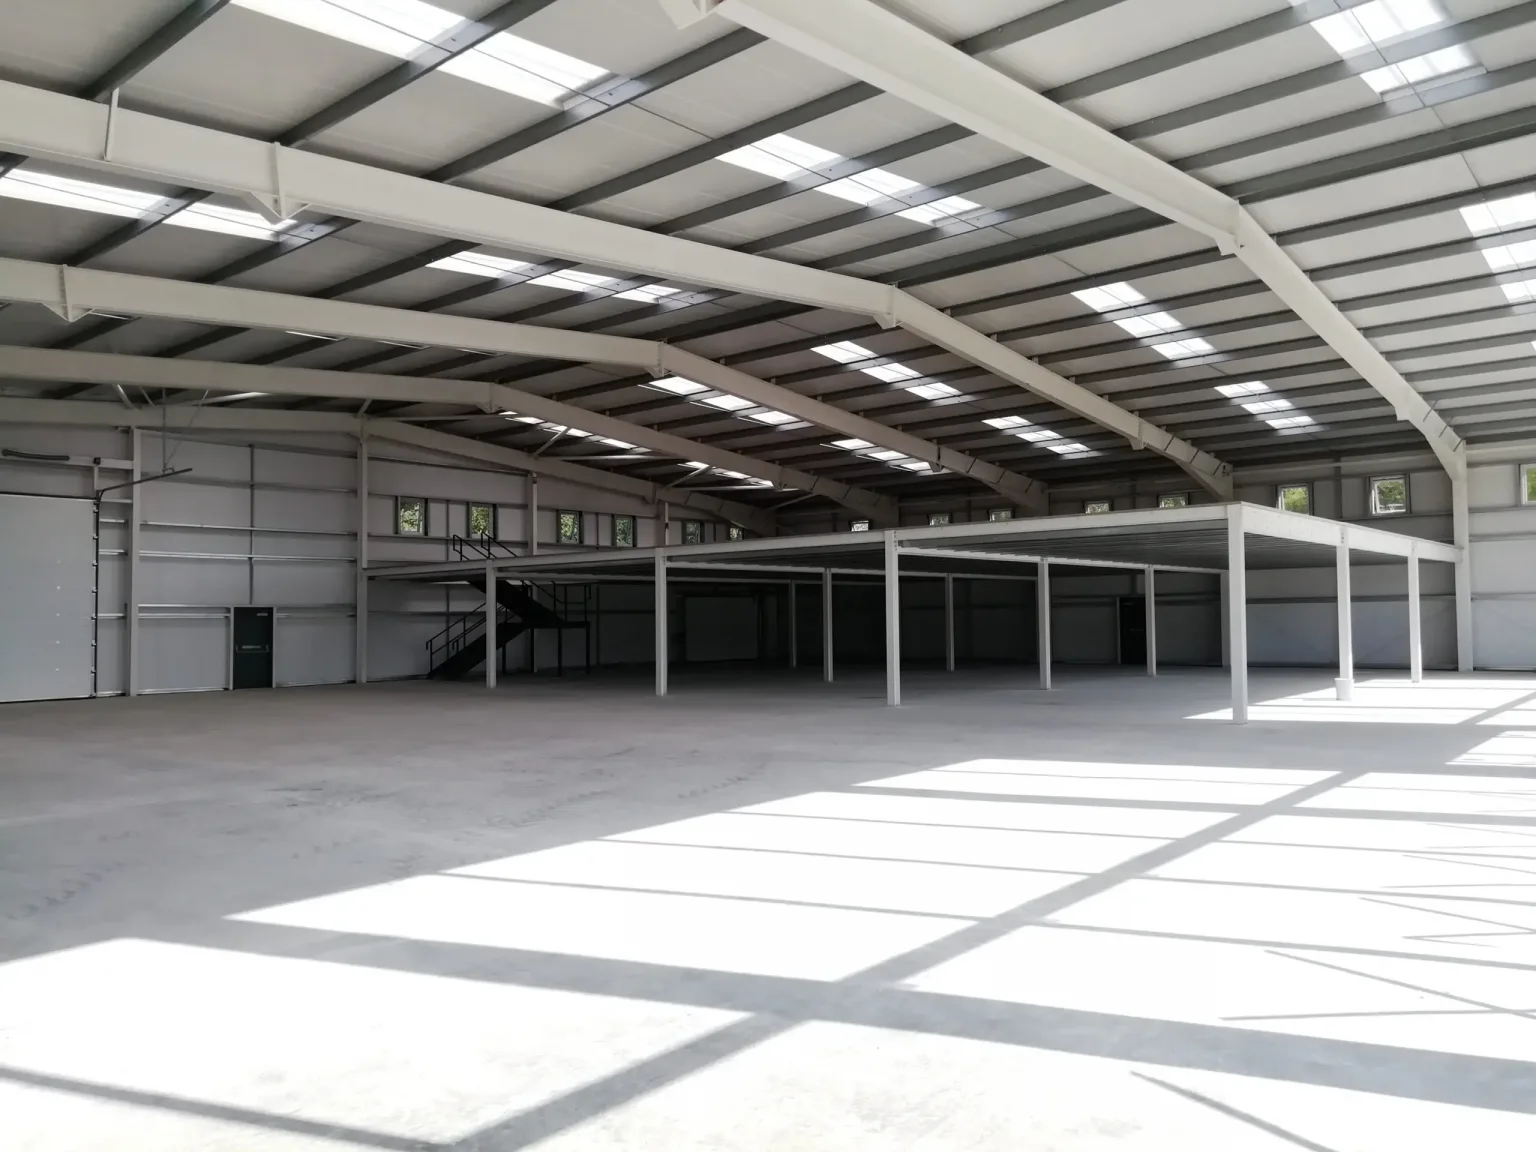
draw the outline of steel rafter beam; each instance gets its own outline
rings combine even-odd
[[[285,198],[346,216],[432,234],[464,236],[476,242],[519,250],[536,250],[600,265],[617,265],[661,277],[871,316],[888,325],[899,325],[1003,377],[1174,461],[1213,494],[1231,496],[1229,470],[1208,454],[1001,345],[899,289],[590,218],[574,216],[492,195],[139,113],[120,111],[111,119],[109,156],[107,110],[90,103],[14,84],[0,83],[0,143],[15,139],[23,151],[93,167],[255,195],[277,202]],[[980,461],[955,469],[995,486]],[[723,367],[694,356],[697,370],[721,372]],[[310,330],[313,325],[298,320],[284,327]],[[1012,491],[1008,496],[1026,507],[1040,497],[1026,501]],[[425,340],[429,343],[463,346],[462,342]],[[841,410],[818,406],[846,420]]]
[[[1465,454],[1459,437],[1236,200],[954,48],[870,0],[820,0],[812,7],[795,0],[712,0],[706,6],[721,15],[892,94],[1208,237],[1224,252],[1233,254],[1392,404],[1399,417],[1418,427],[1452,477],[1465,476]]]
[[[514,471],[552,477],[599,490],[636,497],[646,501],[696,509],[749,528],[764,535],[776,535],[777,525],[772,513],[696,490],[657,484],[555,458],[537,457],[522,451],[418,427],[405,422],[343,414],[193,406],[126,408],[118,404],[71,401],[0,398],[0,424],[20,424],[142,428],[151,431],[198,429],[204,431],[338,432],[389,440]]]
[[[287,331],[298,327],[335,336],[467,348],[501,354],[552,357],[574,363],[619,364],[643,368],[656,377],[677,375],[921,460],[985,484],[1027,510],[1043,514],[1046,492],[1034,481],[968,455],[947,450],[880,423],[790,391],[673,346],[649,340],[584,333],[335,301],[318,301],[304,297],[11,260],[0,260],[0,298],[42,304],[70,321],[93,309],[219,324],[237,323]]]
[[[203,361],[176,361],[153,357],[0,346],[0,377],[53,382],[76,381],[144,388],[175,388],[206,392],[309,396],[463,405],[491,413],[513,412],[635,444],[684,460],[693,460],[767,481],[777,487],[825,497],[888,525],[896,522],[896,505],[890,499],[823,477],[693,441],[500,385],[457,380],[270,367]]]

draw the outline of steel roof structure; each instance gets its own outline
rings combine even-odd
[[[1536,435],[1536,148],[1536,0],[906,0],[76,0],[12,0],[0,21],[0,419],[79,408],[81,420],[263,427],[357,427],[360,416],[477,458],[551,468],[624,492],[683,494],[761,532],[782,506],[834,508],[890,526],[901,498],[966,494],[1040,514],[1049,486],[1143,475],[1231,499],[1233,469],[1385,451],[1432,451],[1455,478],[1467,444]]]

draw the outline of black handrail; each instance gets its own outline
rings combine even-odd
[[[520,555],[511,548],[488,536],[477,536],[465,537],[454,534],[450,539],[449,547],[461,561],[470,558],[492,559],[503,558],[516,558]],[[466,550],[474,554],[470,557],[465,556]]]

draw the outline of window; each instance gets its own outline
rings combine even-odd
[[[853,521],[850,527],[850,531],[857,532],[865,532],[870,530],[870,521],[866,519],[864,520],[857,520]]]
[[[614,515],[613,520],[613,545],[617,547],[636,547],[636,518],[631,515]]]
[[[704,540],[703,522],[695,520],[686,520],[681,522],[683,544],[702,544]]]
[[[1189,501],[1189,493],[1169,493],[1159,496],[1158,507],[1162,509],[1188,507]]]
[[[575,511],[557,512],[557,543],[569,545],[582,543],[582,513]]]
[[[1310,514],[1310,486],[1305,484],[1279,486],[1277,493],[1277,508],[1284,511],[1302,514]]]
[[[1370,483],[1370,511],[1373,516],[1403,514],[1408,511],[1408,488],[1406,475],[1395,475],[1371,478]]]
[[[401,535],[426,536],[427,507],[424,498],[398,497],[396,501],[396,532]]]
[[[1086,501],[1083,510],[1085,514],[1092,514],[1107,513],[1112,511],[1112,503],[1107,500]]]
[[[951,524],[951,514],[948,512],[936,512],[928,514],[928,526],[945,526]]]
[[[1521,465],[1521,503],[1528,504],[1536,504],[1536,465],[1530,464]]]
[[[491,504],[468,504],[467,528],[470,536],[480,538],[492,538],[496,535],[495,520],[495,508]]]
[[[1009,508],[995,508],[988,511],[988,521],[993,522],[1010,521],[1013,517],[1013,511]]]
[[[741,526],[737,525],[730,525],[728,528],[727,537],[729,541],[741,541],[746,539],[745,532]]]

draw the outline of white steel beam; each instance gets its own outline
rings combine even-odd
[[[1046,512],[1045,487],[1027,477],[771,383],[662,342],[338,301],[21,261],[0,259],[0,299],[38,303],[71,320],[89,310],[188,320],[215,325],[229,325],[431,345],[588,363],[616,364],[644,369],[657,377],[680,376],[972,478],[1039,514]],[[861,503],[849,505],[889,526],[895,524],[895,501],[864,492]],[[800,472],[801,481],[790,486],[818,491],[841,501],[855,491],[830,480],[813,490],[814,477]],[[746,471],[745,458],[732,454],[734,470]],[[520,393],[522,409],[534,414],[527,393]],[[585,430],[595,431],[585,410],[580,410]],[[483,385],[471,403],[485,403]],[[674,445],[691,443],[671,436]]]
[[[9,82],[0,82],[0,148],[134,177],[142,177],[244,196],[286,213],[308,208],[414,231],[656,276],[660,278],[871,317],[886,326],[901,326],[1073,412],[1173,460],[1216,495],[1231,499],[1230,469],[1190,445],[925,304],[896,287],[520,202],[495,195],[120,108],[115,111],[94,103]]]
[[[1418,427],[1452,476],[1465,466],[1456,452],[1462,440],[1236,200],[972,57],[871,0],[701,0],[695,7],[724,17],[939,116],[1210,237],[1224,253],[1236,256],[1393,406],[1399,418]]]
[[[518,450],[421,428],[394,420],[362,418],[348,414],[185,406],[127,409],[115,403],[0,398],[0,423],[142,428],[150,430],[181,429],[314,433],[333,432],[395,441],[515,471],[548,475],[599,490],[616,492],[650,501],[664,500],[693,507],[770,536],[777,526],[769,512],[685,488],[672,488],[561,460],[533,456]]]
[[[896,501],[831,479],[766,462],[495,383],[462,380],[277,367],[19,347],[0,347],[0,377],[51,382],[80,382],[211,391],[236,394],[249,393],[467,405],[489,413],[514,412],[649,448],[683,460],[694,460],[768,481],[777,487],[818,494],[877,519],[895,520]]]

